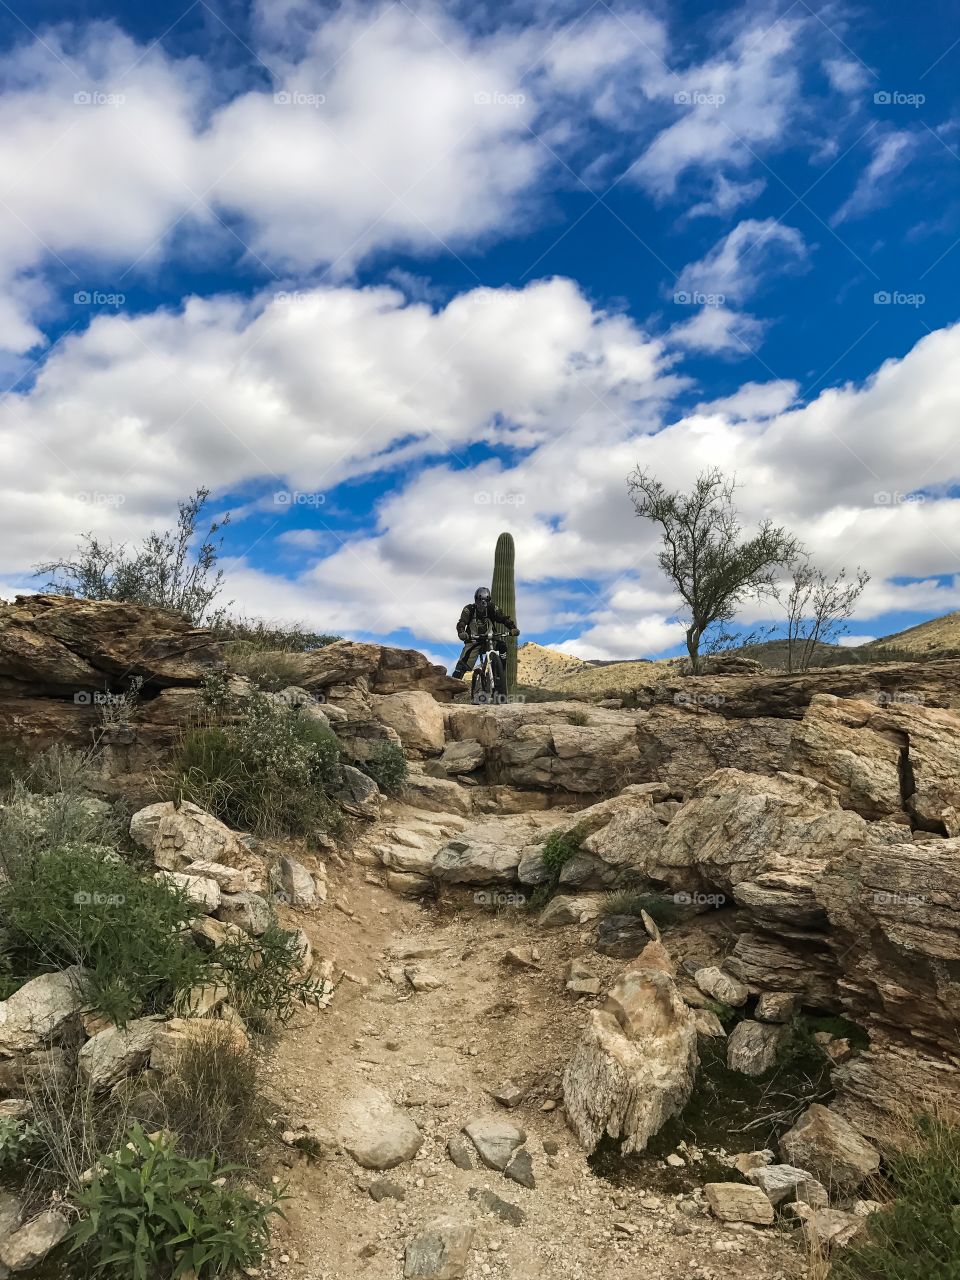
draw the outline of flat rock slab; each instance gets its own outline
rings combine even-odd
[[[829,1198],[825,1188],[807,1171],[783,1164],[772,1164],[749,1170],[746,1174],[748,1181],[761,1189],[775,1207],[786,1202],[798,1201],[818,1208],[828,1206]]]
[[[774,1220],[774,1207],[760,1188],[737,1183],[709,1183],[704,1186],[704,1195],[715,1217],[722,1221],[747,1223],[755,1225],[771,1225]]]
[[[746,1003],[749,994],[747,986],[715,965],[704,969],[698,970],[694,977],[697,986],[703,993],[716,1000],[733,1007],[739,1007]]]
[[[352,1158],[364,1168],[381,1170],[389,1169],[414,1158],[423,1143],[423,1136],[408,1114],[377,1089],[367,1088],[348,1100],[342,1109],[337,1134],[339,1142]]]
[[[502,1221],[514,1226],[522,1226],[526,1220],[526,1215],[520,1207],[503,1199],[488,1189],[478,1190],[472,1187],[468,1193],[470,1197],[477,1200],[483,1210],[492,1213]]]
[[[486,1166],[499,1172],[503,1172],[517,1149],[526,1142],[526,1133],[516,1126],[495,1116],[473,1118],[463,1129],[470,1139],[477,1151],[482,1161]]]
[[[793,1127],[780,1139],[780,1151],[786,1162],[810,1171],[815,1178],[826,1186],[848,1191],[853,1190],[868,1177],[876,1173],[880,1165],[880,1153],[849,1122],[826,1106],[813,1103]]]

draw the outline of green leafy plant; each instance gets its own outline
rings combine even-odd
[[[960,1280],[960,1127],[940,1116],[925,1114],[914,1119],[908,1146],[888,1161],[888,1188],[896,1197],[893,1203],[866,1218],[864,1239],[854,1241],[834,1262],[831,1276],[841,1280]]]
[[[8,880],[0,886],[0,914],[6,922],[12,971],[29,976],[79,963],[88,971],[87,996],[95,1006],[119,1025],[138,1015],[168,1009],[178,994],[202,980],[208,961],[179,931],[196,915],[196,908],[180,889],[164,881],[145,879],[110,851],[98,846],[81,845],[63,847],[16,858],[6,868]]]
[[[0,1174],[5,1174],[15,1170],[35,1155],[39,1148],[39,1134],[36,1126],[24,1119],[11,1116],[0,1116]]]
[[[259,690],[242,697],[232,695],[224,682],[213,679],[204,688],[205,710],[211,722],[187,733],[176,768],[174,791],[182,798],[201,806],[235,827],[264,836],[291,835],[310,839],[318,833],[339,827],[340,813],[330,794],[340,783],[340,746],[335,736],[306,709]]]
[[[322,984],[300,971],[302,945],[296,932],[283,930],[276,922],[272,922],[260,937],[232,939],[219,948],[216,955],[222,979],[228,987],[232,1006],[258,1029],[266,1030],[275,1023],[287,1024],[300,1007],[317,1004],[322,994]]]
[[[360,765],[361,769],[376,782],[381,791],[388,795],[396,795],[402,788],[408,777],[408,765],[402,749],[397,743],[383,741],[377,745],[369,759]]]
[[[579,852],[585,833],[581,826],[577,826],[565,832],[554,831],[549,834],[544,842],[542,857],[543,864],[554,886],[558,883],[561,872],[567,863]]]
[[[174,1280],[190,1272],[201,1280],[260,1265],[268,1243],[270,1217],[280,1212],[280,1194],[273,1192],[264,1204],[231,1181],[237,1170],[230,1165],[218,1167],[215,1158],[192,1158],[178,1152],[176,1137],[162,1133],[148,1135],[135,1124],[118,1151],[105,1157],[95,1170],[91,1187],[75,1195],[76,1206],[84,1215],[70,1232],[71,1253],[80,1255],[91,1273],[112,1280]]]

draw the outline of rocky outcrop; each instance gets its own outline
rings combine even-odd
[[[463,682],[449,678],[444,668],[431,662],[419,651],[362,642],[339,641],[310,652],[291,656],[291,670],[295,670],[294,683],[312,692],[330,692],[333,688],[361,684],[371,694],[387,695],[422,690],[442,701],[450,701],[464,690]]]
[[[477,885],[512,884],[518,882],[518,870],[524,859],[538,854],[547,833],[558,825],[560,815],[532,813],[497,819],[483,819],[470,824],[444,844],[432,859],[431,870],[435,879],[452,884]]]
[[[643,1150],[649,1140],[670,1117],[680,1112],[692,1093],[698,1062],[696,1026],[691,1012],[677,992],[673,979],[659,969],[631,967],[610,990],[602,1009],[591,1012],[582,1037],[564,1071],[563,1094],[567,1118],[585,1149],[592,1152],[604,1134],[621,1139],[624,1154]]]
[[[842,805],[870,819],[892,820],[944,835],[960,835],[960,712],[903,701],[842,700],[827,694],[814,697],[802,721],[795,727],[791,744],[791,767],[799,773],[818,779],[836,793]]]
[[[824,1186],[843,1192],[853,1191],[868,1177],[879,1172],[880,1154],[847,1120],[830,1108],[814,1103],[780,1141],[780,1152],[788,1163],[809,1171]]]
[[[424,689],[385,695],[375,695],[372,699],[373,714],[382,723],[395,731],[406,751],[429,755],[439,754],[443,749],[445,740],[443,712],[441,706],[432,693]]]

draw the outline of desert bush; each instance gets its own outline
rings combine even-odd
[[[26,976],[81,963],[89,972],[88,996],[95,1006],[120,1025],[141,1014],[164,1010],[185,990],[201,980],[208,964],[204,956],[179,934],[180,929],[196,915],[196,908],[180,889],[165,882],[142,878],[136,870],[100,846],[70,845],[16,858],[7,868],[8,879],[0,887],[0,914],[5,920],[8,934],[7,949],[14,972]]]
[[[864,1239],[856,1241],[834,1260],[831,1276],[842,1280],[960,1280],[960,1127],[938,1115],[925,1114],[914,1119],[909,1143],[903,1151],[889,1159],[887,1171],[889,1189],[897,1199],[881,1211],[867,1216]]]
[[[573,726],[582,727],[587,725],[589,721],[589,717],[587,713],[583,711],[576,710],[568,713],[567,717],[568,723]]]
[[[291,835],[312,838],[317,832],[337,828],[340,812],[329,793],[340,783],[339,743],[334,735],[299,706],[289,704],[260,691],[235,699],[222,681],[213,680],[204,687],[204,702],[209,722],[187,733],[176,769],[173,789],[180,797],[199,805],[233,826],[263,836]]]
[[[303,653],[318,649],[342,639],[339,635],[315,632],[300,623],[281,624],[261,619],[242,617],[226,617],[217,623],[214,629],[217,636],[226,644],[244,648],[249,652],[272,652]]]
[[[105,806],[103,802],[83,791],[81,783],[87,764],[82,756],[54,751],[41,756],[26,766],[22,776],[14,778],[0,807],[0,870],[6,875],[9,866],[24,857],[33,857],[48,849],[69,845],[93,845],[114,846],[125,842],[129,816],[124,803]]]
[[[579,850],[585,833],[579,825],[566,832],[554,831],[547,836],[543,846],[542,861],[554,887],[558,883],[560,875],[564,867]]]
[[[259,1060],[253,1048],[239,1049],[226,1024],[219,1024],[225,1033],[189,1041],[181,1053],[174,1070],[139,1092],[130,1105],[148,1130],[163,1129],[176,1133],[185,1154],[196,1157],[212,1155],[219,1161],[248,1165],[252,1146],[265,1125],[265,1105],[259,1075]]]
[[[137,549],[102,541],[92,534],[82,535],[73,557],[36,565],[36,574],[50,574],[46,586],[61,594],[99,600],[112,600],[165,608],[179,612],[195,624],[217,621],[223,614],[211,608],[222,587],[223,573],[217,567],[223,540],[221,530],[229,523],[229,513],[220,521],[212,520],[199,543],[195,536],[211,491],[200,487],[192,497],[178,504],[178,518],[175,528],[150,532]]]
[[[384,740],[376,746],[370,758],[358,767],[376,782],[381,791],[388,795],[396,795],[402,788],[408,776],[408,765],[402,749],[398,744]]]
[[[683,907],[671,898],[658,894],[632,889],[623,889],[604,895],[598,908],[601,916],[623,915],[640,917],[641,913],[645,911],[659,927],[668,927],[683,917]]]
[[[322,994],[322,984],[299,971],[300,945],[296,932],[284,930],[272,921],[266,931],[258,938],[233,938],[218,949],[216,956],[221,978],[228,988],[232,1006],[257,1029],[266,1030],[278,1023],[282,1025],[290,1021],[299,1007],[317,1004]]]
[[[253,648],[243,643],[230,646],[227,663],[232,671],[249,679],[262,690],[279,691],[296,685],[301,674],[301,668],[295,653],[282,650],[264,650]]]
[[[280,1210],[276,1191],[264,1204],[234,1184],[232,1166],[218,1166],[214,1157],[192,1158],[178,1151],[175,1137],[163,1133],[149,1136],[136,1124],[117,1151],[106,1156],[95,1170],[91,1186],[73,1197],[83,1216],[71,1231],[71,1252],[80,1255],[91,1273],[109,1280],[175,1280],[189,1272],[199,1280],[259,1266],[269,1239],[269,1219]]]

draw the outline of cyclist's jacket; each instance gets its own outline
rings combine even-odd
[[[476,637],[476,627],[472,624],[476,623],[476,603],[468,603],[462,610],[457,625],[457,634],[461,641],[465,642]],[[516,624],[514,620],[499,609],[491,602],[487,611],[489,619],[494,623],[503,625],[508,628],[515,628]]]

